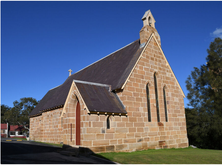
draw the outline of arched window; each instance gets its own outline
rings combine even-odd
[[[160,122],[159,111],[159,106],[158,95],[157,82],[156,75],[156,71],[154,74],[154,79],[155,91],[156,99],[156,103],[157,117],[157,121]]]
[[[110,116],[108,116],[107,119],[107,129],[110,129]]]
[[[165,115],[166,122],[168,122],[168,118],[167,109],[166,98],[165,89],[166,87],[164,85],[163,90],[164,103]]]
[[[148,117],[148,121],[151,122],[151,116],[150,103],[150,99],[149,88],[149,84],[147,83],[146,87],[147,101]]]

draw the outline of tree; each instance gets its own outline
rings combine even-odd
[[[21,98],[20,101],[20,106],[22,107],[20,115],[18,122],[19,122],[24,125],[29,124],[29,115],[34,108],[35,108],[38,103],[39,102],[35,99],[30,97],[26,98]]]
[[[2,104],[1,107],[1,123],[7,123],[7,119],[5,115],[5,114],[8,110],[9,112],[11,108],[9,106]]]
[[[8,120],[9,124],[14,125],[29,125],[29,115],[34,108],[35,108],[38,103],[39,102],[35,99],[31,97],[25,97],[20,99],[20,102],[17,101],[17,100],[13,102],[13,107],[8,110],[4,113],[4,117]]]
[[[188,132],[188,137],[193,144],[199,147],[203,148],[222,149],[222,103],[222,38],[215,38],[214,42],[211,42],[209,49],[207,50],[208,54],[206,59],[207,61],[206,65],[201,65],[200,69],[195,67],[191,74],[188,78],[186,82],[186,86],[188,91],[189,91],[187,97],[189,101],[188,106],[192,107],[186,109],[187,124]]]

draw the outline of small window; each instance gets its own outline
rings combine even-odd
[[[148,19],[149,26],[153,25],[152,24],[152,20],[150,16]]]
[[[107,119],[107,129],[110,129],[110,116],[108,116]]]
[[[18,131],[18,135],[23,135],[22,131]]]
[[[156,99],[156,103],[157,117],[157,121],[160,122],[159,109],[159,104],[158,97],[158,93],[157,84],[156,73],[154,73],[154,79],[155,91]]]
[[[163,92],[164,102],[165,116],[166,122],[168,122],[168,115],[167,117],[168,113],[167,115],[167,109],[166,98],[165,87],[164,85]]]
[[[11,135],[15,135],[15,131],[11,131],[10,134]]]
[[[151,122],[151,116],[150,103],[150,98],[149,89],[149,85],[147,82],[146,89],[147,99],[147,103],[148,117],[148,122]]]

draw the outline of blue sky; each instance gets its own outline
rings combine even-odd
[[[147,1],[135,2],[77,2],[73,1],[63,2],[15,2],[5,1],[1,3],[1,103],[9,106],[13,106],[13,101],[18,100],[23,97],[32,97],[39,100],[46,94],[48,90],[62,84],[68,76],[68,70],[72,69],[74,73],[107,55],[132,42],[139,38],[139,32],[143,25],[141,18],[145,12],[150,9],[156,21],[156,28],[160,35],[162,47],[164,53],[185,94],[187,93],[185,81],[194,68],[206,63],[207,49],[215,37],[222,37],[222,2],[218,1],[214,2],[151,2]],[[185,98],[185,107],[189,101]]]

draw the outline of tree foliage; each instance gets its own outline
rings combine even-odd
[[[194,67],[194,71],[192,71],[186,82],[186,86],[189,91],[187,97],[189,101],[188,106],[192,108],[186,108],[187,128],[188,132],[188,136],[190,143],[197,146],[201,148],[222,149],[222,87],[222,38],[215,38],[214,42],[211,42],[209,49],[207,49],[208,55],[206,59],[207,63],[199,68]]]
[[[7,123],[7,120],[5,114],[8,110],[9,112],[11,108],[8,106],[3,104],[2,106],[1,104],[1,123]]]
[[[21,98],[18,102],[17,100],[13,102],[13,107],[11,108],[7,107],[9,106],[1,105],[1,109],[3,109],[1,116],[2,115],[3,115],[2,119],[2,123],[7,121],[9,124],[14,125],[29,125],[29,115],[34,108],[35,108],[38,103],[39,102],[35,99],[31,97],[23,97],[25,98]]]

